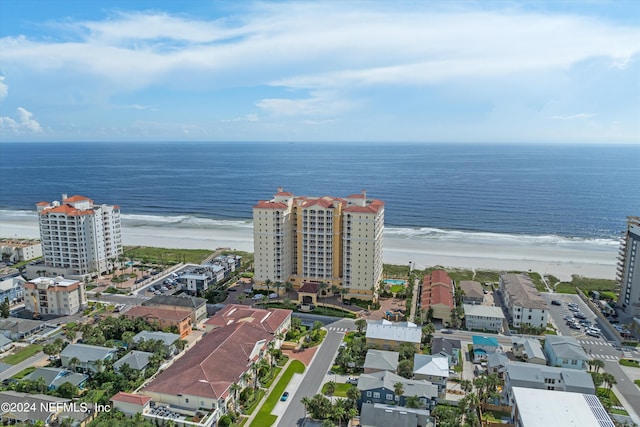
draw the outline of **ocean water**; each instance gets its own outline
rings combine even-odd
[[[89,196],[96,202],[119,205],[127,226],[166,225],[174,228],[251,229],[252,206],[260,199],[270,199],[279,186],[297,195],[346,196],[366,189],[368,197],[385,201],[386,232],[398,238],[462,241],[472,236],[489,241],[502,240],[546,244],[590,241],[596,245],[616,245],[628,215],[640,215],[640,146],[572,145],[443,144],[269,143],[177,143],[0,143],[0,218],[6,221],[14,217],[35,217],[35,202],[60,200],[62,193]]]

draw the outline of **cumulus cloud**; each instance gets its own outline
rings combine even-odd
[[[17,107],[17,119],[10,117],[0,117],[0,129],[4,130],[16,135],[25,134],[37,134],[42,133],[42,126],[33,118],[33,114],[29,111],[21,107]]]

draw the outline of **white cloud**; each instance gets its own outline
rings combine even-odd
[[[10,117],[0,117],[0,130],[6,130],[15,135],[24,134],[37,134],[42,133],[42,127],[37,121],[33,119],[33,114],[27,110],[21,107],[17,107],[17,120]]]
[[[6,97],[8,93],[8,87],[4,82],[4,76],[0,76],[0,100]]]
[[[299,115],[334,116],[350,109],[354,106],[354,102],[342,98],[334,92],[320,91],[311,92],[311,97],[300,99],[274,98],[263,99],[256,103],[256,106],[269,114],[276,116],[297,116]]]
[[[588,119],[596,116],[595,114],[587,113],[576,113],[578,114],[566,115],[555,115],[551,117],[552,119],[559,120],[567,120],[584,119]]]

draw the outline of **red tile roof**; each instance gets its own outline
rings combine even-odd
[[[298,292],[308,293],[312,293],[317,294],[320,289],[320,285],[319,283],[305,282],[298,290]]]
[[[126,403],[135,404],[141,406],[143,406],[149,402],[152,398],[147,396],[132,394],[124,392],[119,392],[109,400],[116,401]]]
[[[249,322],[261,328],[271,334],[278,330],[291,314],[292,310],[278,309],[270,309],[254,308],[237,304],[229,304],[222,310],[217,313],[204,323],[217,329],[218,328],[242,322]]]
[[[35,205],[40,206],[47,206],[51,203],[44,201],[40,202],[39,202]]]
[[[350,206],[345,208],[343,212],[369,213],[376,213],[384,207],[384,203],[380,200],[376,199],[369,204],[365,206]]]
[[[146,391],[174,395],[181,393],[187,395],[217,399],[225,397],[228,393],[231,384],[240,380],[243,373],[249,370],[249,366],[257,357],[251,360],[250,355],[256,344],[262,341],[261,345],[264,350],[273,336],[250,322],[239,322],[226,327],[215,329],[206,335],[180,359],[179,363],[175,363],[157,376],[149,385],[142,389],[142,394]]]
[[[442,270],[434,270],[431,274],[431,283],[444,283],[448,285],[450,285],[452,281],[450,277],[448,275],[446,271]]]
[[[92,214],[95,212],[91,209],[83,210],[79,210],[68,204],[58,206],[45,209],[40,212],[41,215],[45,215],[51,213],[62,213],[68,215],[83,215]]]
[[[421,294],[421,304],[422,308],[427,309],[434,305],[445,305],[451,308],[454,308],[453,293],[453,288],[451,279],[444,270],[435,270],[430,274],[426,274],[423,279],[423,284]]]
[[[63,203],[70,203],[82,201],[88,201],[92,202],[92,200],[86,197],[77,195],[73,195],[75,196],[69,197],[67,198],[62,200]]]
[[[136,306],[125,312],[123,316],[130,318],[140,317],[144,318],[151,317],[171,321],[182,321],[191,317],[191,312],[184,310],[175,310],[162,308],[142,306]]]

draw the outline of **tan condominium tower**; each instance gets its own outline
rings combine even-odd
[[[63,193],[61,202],[37,202],[37,207],[44,262],[43,266],[32,266],[42,270],[36,272],[38,276],[46,274],[71,278],[82,278],[87,275],[93,275],[109,271],[122,253],[120,207],[105,204],[97,205],[91,199],[81,196],[68,197]]]
[[[296,290],[304,283],[324,283],[328,288],[343,289],[346,297],[370,298],[377,297],[377,286],[382,278],[383,259],[384,201],[366,198],[366,191],[343,198],[324,196],[320,197],[296,196],[279,188],[273,199],[259,201],[253,208],[254,236],[254,279],[257,285],[263,285],[266,281],[283,283],[290,282]]]

